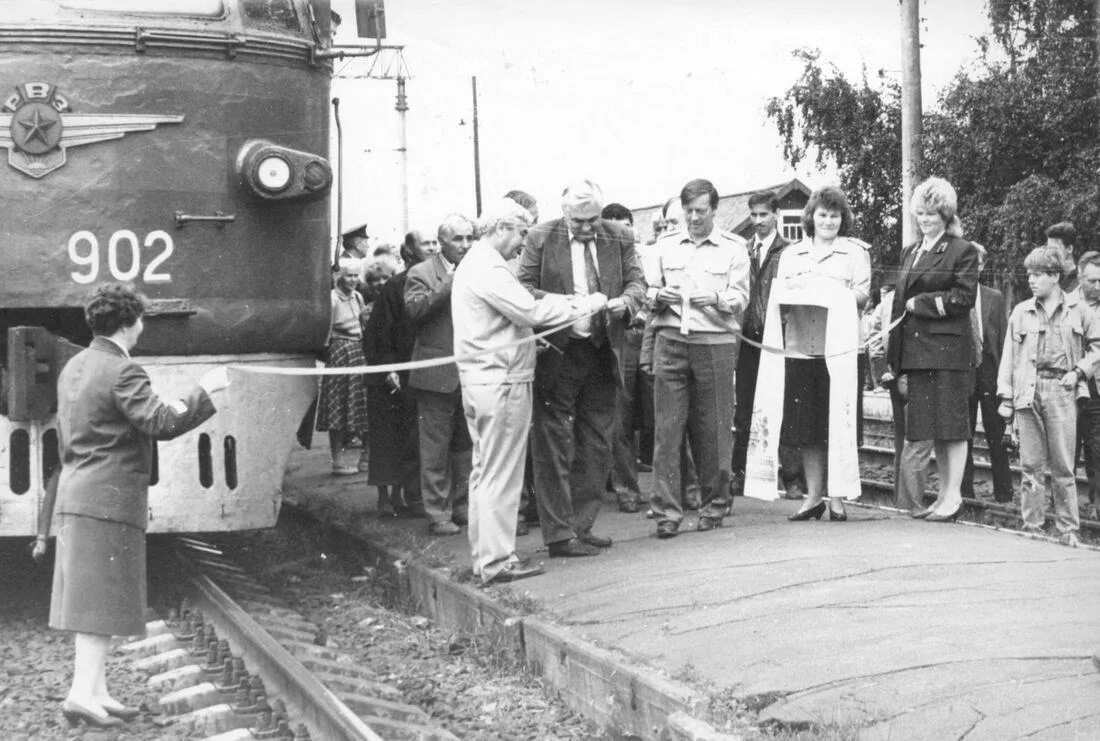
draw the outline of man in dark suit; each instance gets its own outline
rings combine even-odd
[[[616,416],[616,387],[623,385],[623,346],[626,321],[641,308],[645,293],[643,270],[636,256],[631,231],[601,218],[602,193],[595,183],[581,180],[563,192],[563,218],[538,225],[529,234],[520,265],[518,278],[538,299],[547,292],[582,297],[601,292],[609,297],[608,309],[581,320],[548,338],[554,347],[539,354],[536,367],[534,425],[531,438],[542,535],[552,557],[594,555],[612,542],[591,532],[611,463],[611,439]]]
[[[993,478],[993,491],[995,502],[1012,503],[1012,482],[1008,454],[1003,444],[1005,422],[997,412],[999,402],[996,391],[998,371],[1007,328],[1007,313],[1004,295],[998,290],[979,284],[973,316],[977,323],[978,336],[981,340],[981,357],[976,376],[975,387],[969,403],[970,422],[972,433],[975,428],[979,408],[988,445]],[[967,458],[962,487],[963,496],[974,498],[973,438],[968,443]],[[986,251],[983,245],[972,242],[979,255],[979,273],[985,268]]]
[[[429,522],[429,533],[435,535],[456,535],[466,520],[465,511],[472,445],[465,419],[457,367],[451,364],[411,370],[408,383],[415,393],[419,425],[421,494]],[[404,292],[405,309],[415,329],[416,335],[411,361],[453,356],[453,330],[450,298],[454,271],[474,241],[474,226],[465,216],[452,215],[445,218],[438,231],[439,253],[409,269]]]
[[[750,291],[749,302],[745,310],[742,330],[743,336],[752,342],[761,342],[770,290],[778,265],[780,254],[790,243],[778,233],[777,224],[779,200],[775,192],[764,191],[751,194],[748,202],[754,233],[749,249],[750,265]],[[743,494],[747,451],[761,349],[745,341],[740,346],[736,371],[736,402],[734,422],[735,434],[731,466],[730,495],[736,496]],[[800,485],[801,466],[798,454],[790,455],[788,451],[782,458],[782,473],[786,498],[800,498],[805,489],[804,477]],[[791,459],[798,461],[794,466]]]

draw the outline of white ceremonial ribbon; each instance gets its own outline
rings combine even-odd
[[[385,364],[345,367],[317,368],[229,364],[227,368],[248,373],[290,376],[320,376],[359,375],[397,372],[456,363],[457,355],[445,357]],[[552,334],[567,328],[576,322],[577,318],[525,337],[478,351],[463,357],[472,358],[502,351],[540,340]],[[779,345],[759,343],[740,336],[741,341],[757,347],[765,353],[777,356],[805,359],[815,357],[832,357],[832,354],[817,356],[787,350]],[[841,355],[853,355],[867,347],[865,343],[854,348],[849,347],[835,354]],[[885,336],[905,318],[905,312],[890,325],[882,329],[879,334]],[[681,323],[681,331],[686,334],[686,326]],[[552,345],[548,345],[553,351],[562,352]],[[591,316],[598,312],[593,311],[584,316]]]
[[[851,499],[859,497],[861,492],[856,441],[857,362],[859,343],[859,325],[852,291],[838,283],[823,281],[812,286],[793,288],[778,284],[773,285],[769,299],[762,345],[771,351],[761,354],[757,379],[767,379],[767,383],[758,383],[754,401],[746,465],[745,495],[762,500],[778,499],[777,484],[778,450],[783,414],[785,386],[785,357],[800,357],[790,351],[776,352],[772,350],[785,347],[779,305],[802,305],[821,306],[827,309],[825,356],[830,377],[828,467],[828,495]]]
[[[690,333],[691,312],[694,310],[691,304],[690,295],[694,289],[694,282],[690,275],[684,275],[683,279],[678,289],[681,294],[681,311],[679,332],[683,336],[688,336]]]
[[[232,369],[250,373],[276,375],[299,376],[324,376],[373,374],[397,372],[453,364],[460,358],[457,354],[444,357],[394,363],[345,367],[308,368],[253,365],[229,365]],[[567,321],[531,335],[490,347],[461,357],[466,358],[474,358],[506,350],[537,341],[571,326],[578,318],[574,317]],[[593,316],[604,308],[584,314],[581,318]],[[555,346],[549,345],[554,350],[560,352]]]

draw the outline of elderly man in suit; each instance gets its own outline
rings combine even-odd
[[[519,280],[537,299],[550,292],[583,298],[600,292],[609,298],[607,309],[582,319],[549,338],[554,348],[540,353],[536,370],[534,424],[532,440],[536,492],[543,538],[552,557],[590,556],[611,545],[611,540],[590,532],[598,513],[611,462],[611,439],[616,417],[616,388],[621,386],[624,334],[627,320],[642,307],[646,291],[642,268],[635,254],[632,232],[601,218],[602,192],[596,184],[586,180],[567,187],[562,195],[563,218],[536,226],[529,236],[520,261]]]
[[[409,386],[414,390],[418,412],[421,471],[421,494],[429,522],[429,533],[435,535],[454,535],[466,521],[465,507],[470,467],[471,443],[464,416],[458,372],[453,363],[412,370],[409,377]],[[416,338],[411,359],[415,361],[453,356],[454,335],[450,301],[454,272],[474,240],[474,225],[466,217],[455,214],[445,218],[438,229],[439,253],[409,269],[404,292],[405,309],[415,329]]]
[[[971,320],[977,325],[973,329],[980,338],[981,358],[977,369],[975,386],[969,402],[971,432],[976,428],[977,415],[980,408],[983,427],[988,444],[993,480],[994,501],[1011,504],[1013,498],[1012,481],[1008,454],[1004,446],[1005,423],[997,412],[999,401],[997,397],[997,375],[1007,329],[1007,314],[1005,300],[1001,292],[980,283]],[[973,438],[968,441],[967,458],[962,487],[963,496],[974,498]],[[986,260],[986,248],[975,242],[971,242],[978,253],[980,273],[984,268]]]

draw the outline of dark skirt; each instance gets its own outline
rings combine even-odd
[[[57,514],[56,519],[56,551],[49,619],[49,626],[54,629],[110,636],[137,636],[145,634],[146,592],[146,551],[144,530],[132,525],[73,514]]]
[[[364,374],[322,376],[320,396],[318,400],[316,430],[321,431],[347,431],[360,432],[368,429],[368,411],[367,390]],[[366,361],[359,341],[335,338],[330,341],[325,362],[327,368],[366,366]]]
[[[419,477],[419,441],[417,423],[416,401],[411,389],[404,385],[402,391],[392,392],[388,386],[368,386],[369,407],[372,417],[369,432],[369,485],[391,485],[408,486]]]
[[[785,388],[783,418],[780,436],[781,444],[793,447],[828,444],[830,375],[824,358],[801,359],[788,358],[785,362]]]
[[[968,440],[972,437],[969,416],[969,400],[975,385],[974,370],[927,369],[907,371],[908,397],[906,416],[906,439],[911,441],[934,440]]]

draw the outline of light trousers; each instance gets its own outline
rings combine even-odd
[[[1020,444],[1020,456],[1022,472],[1021,511],[1025,526],[1040,527],[1044,524],[1047,494],[1044,475],[1049,466],[1056,529],[1061,533],[1076,532],[1079,528],[1079,518],[1075,468],[1076,422],[1077,409],[1074,389],[1063,389],[1059,379],[1037,377],[1032,407],[1016,410]]]
[[[515,531],[523,481],[528,432],[532,410],[532,384],[527,382],[494,385],[478,384],[463,385],[462,393],[464,412],[472,443],[472,467],[469,480],[468,529],[474,575],[488,581],[510,561],[515,561]]]

